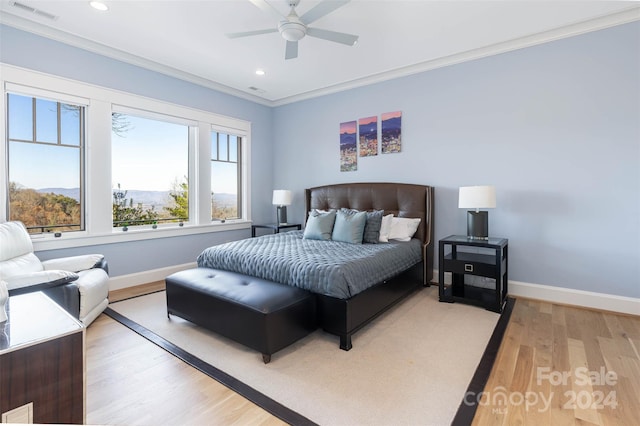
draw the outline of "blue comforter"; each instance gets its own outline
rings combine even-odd
[[[197,258],[197,266],[232,271],[302,288],[317,293],[343,299],[347,299],[372,286],[390,278],[419,263],[422,259],[420,241],[416,239],[406,242],[394,242],[375,244],[352,244],[328,240],[311,240],[302,238],[303,231],[292,231],[220,244],[207,248]]]

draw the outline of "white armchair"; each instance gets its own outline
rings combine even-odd
[[[91,254],[40,261],[34,253],[30,236],[22,223],[15,221],[0,223],[0,279],[6,282],[10,296],[36,291],[42,291],[58,303],[73,316],[87,326],[108,306],[108,267],[103,255]]]

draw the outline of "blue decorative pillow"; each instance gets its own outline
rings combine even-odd
[[[376,210],[372,211],[366,211],[366,221],[363,236],[363,243],[371,243],[375,244],[379,243],[380,233],[382,223],[382,219],[384,214],[384,210]],[[358,212],[358,210],[352,209],[348,209],[344,208],[340,210],[352,212]]]
[[[332,210],[323,214],[316,211],[309,212],[309,217],[304,229],[303,238],[307,239],[324,240],[330,240],[332,235],[332,231],[334,227],[334,223],[336,219],[336,212]]]
[[[363,235],[367,217],[365,212],[361,212],[346,210],[340,210],[337,213],[331,239],[335,241],[345,242],[355,244],[362,244],[363,240]]]
[[[380,231],[382,223],[382,219],[384,214],[384,210],[377,210],[375,211],[367,212],[367,218],[363,238],[363,243],[372,243],[377,244],[379,240]]]

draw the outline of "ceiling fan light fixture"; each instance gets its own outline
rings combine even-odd
[[[300,22],[290,21],[282,21],[278,26],[278,30],[284,39],[288,41],[297,41],[305,37],[306,33],[306,26]]]
[[[102,11],[106,11],[108,10],[108,6],[104,3],[100,1],[90,1],[89,3],[91,7],[92,7],[97,10]]]

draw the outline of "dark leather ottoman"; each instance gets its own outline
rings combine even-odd
[[[307,335],[317,327],[315,296],[309,292],[298,288],[232,272],[205,268],[197,268],[174,273],[166,278],[167,314],[178,316],[208,329],[262,353],[264,362],[269,363],[272,354]]]

